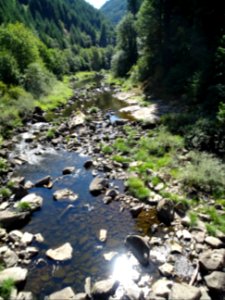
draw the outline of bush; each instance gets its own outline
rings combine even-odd
[[[190,160],[190,163],[186,164],[186,166],[182,168],[180,173],[180,177],[184,184],[195,188],[210,192],[220,193],[224,191],[225,185],[225,167],[220,160],[214,157],[213,155],[203,152],[191,151],[188,156]]]
[[[39,98],[43,95],[47,95],[51,89],[54,82],[54,77],[45,67],[38,63],[33,63],[29,65],[25,71],[24,80],[24,85],[27,91],[28,91],[37,98]]]
[[[4,300],[8,300],[12,291],[12,289],[13,289],[15,285],[14,286],[14,282],[11,278],[5,280],[1,283],[0,288],[0,298],[1,296]]]
[[[19,79],[19,72],[18,65],[14,57],[9,53],[5,51],[6,52],[0,52],[0,80],[7,84],[14,84],[18,83]]]
[[[135,177],[130,177],[127,182],[128,189],[133,196],[141,200],[145,200],[149,197],[150,193],[149,189],[145,187],[145,185],[143,181],[139,178]]]

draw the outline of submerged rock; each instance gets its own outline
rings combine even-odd
[[[55,200],[67,200],[65,199],[73,201],[77,200],[78,196],[78,195],[74,193],[74,192],[70,190],[65,188],[66,189],[59,190],[55,192],[54,192],[53,196]]]
[[[38,187],[49,187],[50,184],[52,179],[51,176],[46,176],[42,178],[35,182],[35,186]]]
[[[46,255],[50,258],[54,260],[63,261],[70,260],[72,257],[73,249],[70,243],[67,243],[56,249],[49,249],[46,253]]]
[[[62,173],[63,175],[67,175],[71,174],[75,172],[75,167],[67,167],[63,169]]]
[[[150,249],[148,244],[145,238],[142,237],[137,235],[129,235],[126,237],[125,244],[130,250],[137,259],[141,265],[145,266],[149,264],[149,255]]]

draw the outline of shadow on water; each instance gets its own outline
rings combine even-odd
[[[40,298],[69,285],[76,291],[83,291],[84,282],[86,277],[90,276],[95,280],[107,278],[113,271],[113,261],[109,262],[104,259],[103,255],[108,252],[115,251],[123,254],[126,250],[123,242],[127,234],[136,234],[140,232],[146,232],[146,226],[152,226],[141,220],[135,221],[126,209],[123,213],[119,212],[120,207],[118,202],[114,202],[109,205],[103,205],[102,196],[94,197],[89,193],[89,184],[93,178],[91,170],[85,170],[83,164],[88,158],[77,154],[64,151],[60,151],[55,154],[48,155],[37,165],[25,165],[18,170],[18,175],[23,175],[28,180],[34,181],[44,176],[51,175],[55,182],[52,189],[40,188],[34,188],[29,191],[34,192],[40,195],[44,198],[44,203],[42,209],[34,214],[29,224],[23,228],[23,231],[27,231],[34,234],[41,233],[45,239],[44,243],[40,244],[34,244],[40,251],[31,263],[29,275],[25,288],[26,290],[30,290]],[[72,260],[62,263],[58,263],[51,260],[46,257],[45,252],[50,248],[56,248],[67,242],[71,243],[73,250],[73,255]],[[80,196],[75,202],[65,201],[53,201],[53,192],[62,188],[69,188]],[[108,232],[108,237],[106,243],[101,243],[98,239],[99,229],[106,229]],[[62,176],[62,170],[67,166],[75,166],[76,170],[75,174]],[[152,263],[146,271],[151,274],[157,274],[156,268]],[[121,181],[114,181],[113,183],[118,186],[122,193],[124,186]],[[70,203],[72,206],[65,214],[64,211]]]

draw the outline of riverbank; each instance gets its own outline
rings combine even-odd
[[[185,289],[188,294],[187,299],[211,299],[219,299],[223,297],[224,288],[222,283],[225,254],[224,245],[225,237],[223,231],[224,202],[222,196],[224,174],[221,163],[211,156],[188,151],[185,147],[183,138],[172,134],[166,128],[151,122],[142,122],[132,121],[122,118],[123,113],[115,115],[112,111],[104,112],[93,106],[92,98],[100,95],[111,88],[104,85],[100,87],[96,86],[88,91],[76,90],[76,95],[68,104],[68,109],[79,100],[84,103],[84,113],[76,111],[70,116],[65,117],[65,107],[56,109],[51,116],[53,123],[46,123],[44,112],[37,109],[32,119],[32,133],[28,130],[30,124],[20,129],[26,147],[9,158],[9,148],[15,149],[21,138],[14,137],[12,141],[4,143],[1,151],[2,159],[2,183],[5,187],[2,196],[2,215],[1,222],[16,221],[16,228],[19,220],[25,221],[37,207],[41,209],[37,214],[42,214],[44,198],[31,197],[34,186],[40,191],[52,189],[56,183],[51,174],[31,183],[28,178],[15,177],[16,171],[24,164],[30,163],[31,157],[42,157],[51,151],[65,150],[69,153],[80,153],[89,157],[79,168],[90,171],[90,181],[86,189],[99,195],[102,204],[109,208],[115,203],[117,207],[117,218],[123,218],[124,211],[130,214],[141,232],[129,231],[120,238],[120,244],[125,239],[128,247],[137,260],[133,269],[137,271],[134,278],[129,278],[129,285],[116,278],[91,285],[88,279],[83,293],[75,296],[71,288],[58,294],[52,295],[49,299],[72,296],[76,299],[85,299],[90,295],[95,299],[108,299],[110,295],[117,294],[117,300],[127,295],[131,299],[153,299],[157,297],[173,299],[178,299]],[[1,237],[4,249],[1,253],[4,266],[16,268],[21,265],[24,270],[16,269],[22,277],[21,281],[26,280],[28,270],[24,265],[32,263],[34,255],[40,251],[41,233],[27,233],[19,231],[3,231]],[[77,198],[75,192],[67,187],[66,201]],[[101,238],[110,243],[110,232],[101,231]],[[111,180],[124,182],[126,187],[122,190],[117,183],[111,186]],[[137,270],[140,266],[150,265],[151,269]],[[75,172],[71,168],[67,168],[67,174]],[[6,257],[10,257],[11,263],[7,265]],[[45,123],[33,126],[42,119]],[[115,94],[119,91],[115,87],[111,94]],[[68,261],[75,255],[70,253]],[[124,103],[117,110],[124,109]],[[51,277],[47,277],[46,282],[51,281]],[[111,255],[111,261],[117,257]],[[197,172],[202,171],[201,178]],[[28,194],[30,198],[22,199]],[[18,213],[17,206],[22,210]],[[152,272],[153,264],[156,271]],[[126,253],[128,259],[131,255]],[[60,253],[65,252],[59,249]]]

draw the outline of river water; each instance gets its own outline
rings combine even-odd
[[[155,266],[152,262],[149,267],[141,270],[135,261],[123,264],[127,259],[127,250],[124,245],[124,239],[129,234],[141,234],[149,232],[151,226],[156,220],[153,212],[140,214],[137,219],[133,219],[129,211],[120,212],[120,203],[114,201],[109,205],[103,204],[102,196],[94,197],[89,193],[89,184],[93,178],[92,170],[86,170],[83,166],[84,162],[90,158],[75,152],[68,152],[64,150],[43,153],[40,160],[33,160],[32,164],[27,163],[18,169],[17,175],[25,176],[26,180],[35,181],[50,174],[54,182],[53,189],[41,188],[32,188],[29,193],[34,192],[43,197],[44,201],[42,209],[34,213],[30,222],[22,229],[34,234],[41,233],[45,239],[43,243],[34,243],[33,246],[37,246],[39,253],[29,266],[29,275],[24,289],[32,292],[41,299],[50,294],[67,286],[71,286],[76,292],[83,292],[85,279],[88,275],[95,281],[107,278],[115,274],[123,274],[123,279],[132,275],[131,270],[148,274],[156,278],[159,276]],[[91,102],[85,105],[84,110],[94,105],[105,111],[114,111],[113,118],[122,117],[118,113],[118,109],[124,106],[122,102],[113,98],[110,92],[104,92]],[[73,258],[66,262],[56,262],[48,259],[45,253],[50,248],[57,248],[68,241],[73,248]],[[66,187],[78,194],[78,198],[75,202],[67,201],[54,201],[53,192]],[[108,237],[106,243],[101,243],[98,238],[100,229],[107,229]],[[73,166],[77,170],[74,174],[62,176],[62,170],[68,166]],[[113,180],[110,185],[118,187],[120,192],[124,191],[123,181]],[[110,252],[116,252],[117,256],[108,262],[103,255]],[[67,115],[76,107],[80,107],[81,103],[76,103],[74,107],[66,108],[62,114]],[[24,152],[31,151],[24,145]]]

